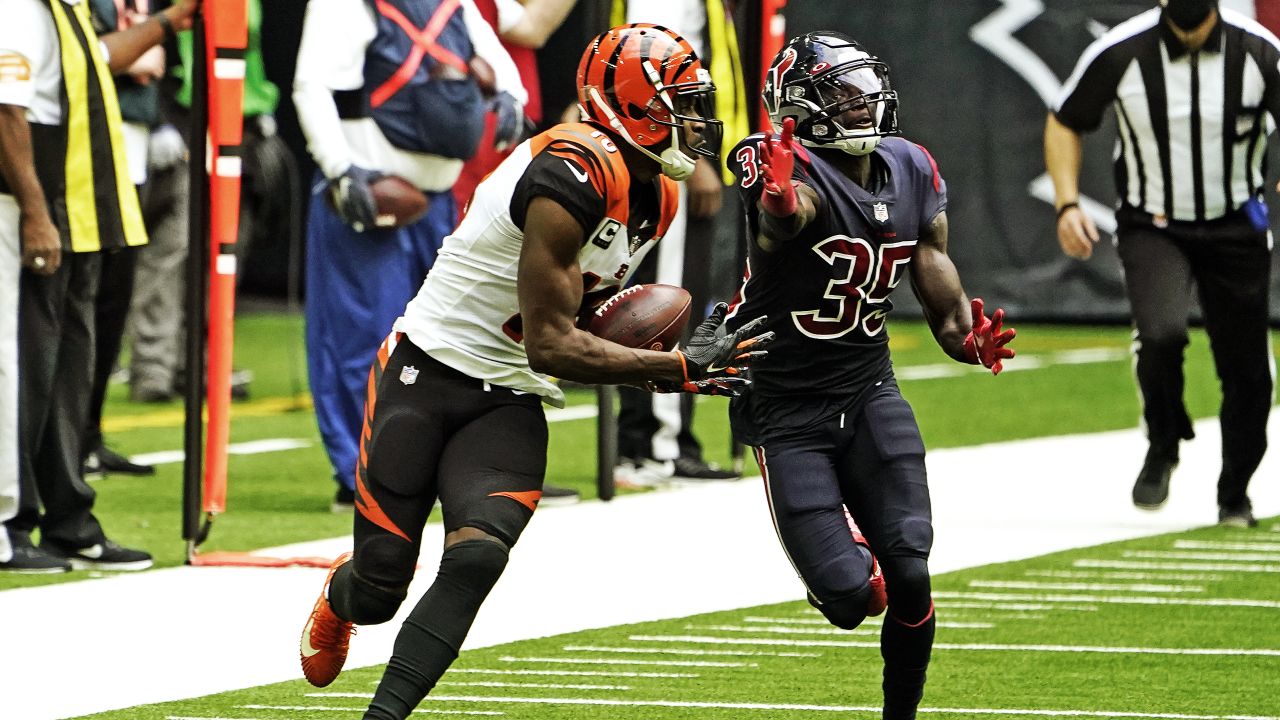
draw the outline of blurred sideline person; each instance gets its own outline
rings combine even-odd
[[[577,71],[585,122],[560,125],[520,145],[478,188],[466,217],[445,242],[438,262],[384,344],[369,376],[369,397],[357,485],[354,552],[337,558],[302,633],[301,656],[304,673],[312,685],[326,686],[336,678],[345,660],[353,624],[377,624],[392,619],[405,598],[419,558],[423,527],[437,498],[441,501],[446,534],[437,577],[402,625],[384,675],[364,716],[365,720],[400,720],[409,716],[455,659],[481,605],[507,564],[508,554],[536,510],[545,473],[548,435],[542,403],[563,406],[565,396],[549,376],[585,383],[636,383],[671,392],[731,393],[743,384],[741,367],[765,353],[749,322],[736,333],[725,333],[719,316],[702,324],[687,347],[669,352],[629,349],[578,330],[576,318],[624,286],[632,268],[667,232],[679,201],[675,180],[688,179],[696,157],[718,145],[719,125],[713,114],[713,85],[688,43],[662,28],[638,24],[606,31],[587,47]]]
[[[463,213],[478,183],[501,163],[517,146],[512,140],[525,137],[525,126],[536,127],[542,122],[541,92],[535,52],[560,25],[577,0],[571,0],[475,0],[477,8],[484,19],[494,29],[518,70],[521,82],[528,96],[522,117],[503,112],[505,106],[498,104],[487,114],[485,129],[475,154],[464,164],[463,169],[452,189],[457,205]],[[578,491],[544,483],[541,505],[570,504],[579,500]]]
[[[886,325],[892,291],[908,273],[937,343],[951,359],[1000,371],[1015,331],[1002,329],[1003,310],[987,319],[980,299],[968,300],[948,253],[947,188],[931,155],[922,147],[897,136],[897,98],[886,66],[850,37],[834,32],[815,32],[790,40],[772,61],[763,90],[765,105],[780,136],[752,135],[729,154],[747,214],[750,244],[746,279],[726,325],[744,328],[744,319],[767,314],[776,337],[768,362],[752,369],[752,385],[731,402],[731,425],[737,439],[755,449],[775,529],[806,590],[809,601],[836,627],[849,630],[889,608],[882,629],[884,720],[913,720],[923,692],[935,627],[928,560],[933,540],[924,446],[913,412],[899,391],[893,371]]]
[[[164,122],[152,132],[150,169],[157,177],[141,190],[140,197],[151,241],[139,256],[133,303],[130,312],[132,347],[129,377],[131,401],[155,403],[169,402],[185,390],[187,380],[183,340],[185,333],[185,267],[188,251],[189,166],[187,133],[193,88],[191,74],[194,37],[190,31],[177,34],[177,59],[164,83]],[[246,270],[246,260],[255,242],[267,237],[286,238],[299,231],[301,194],[295,161],[276,134],[275,114],[281,90],[267,77],[262,52],[262,10],[259,0],[247,0],[247,35],[245,55],[240,213],[236,247],[237,285]],[[231,391],[233,400],[249,399],[250,370],[232,370]]]
[[[82,443],[87,420],[94,354],[94,308],[102,249],[146,243],[135,189],[127,172],[120,113],[111,74],[126,70],[143,52],[190,23],[196,0],[187,0],[126,30],[97,37],[85,2],[8,0],[0,30],[0,239],[8,264],[21,257],[21,281],[0,286],[6,297],[3,344],[18,356],[18,432],[5,435],[4,461],[17,464],[18,484],[16,515],[2,502],[8,553],[0,556],[0,569],[55,573],[73,567],[128,570],[150,567],[151,556],[142,551],[125,548],[108,539],[92,512],[95,493],[83,480]],[[21,308],[18,323],[11,323],[14,293]],[[31,532],[40,528],[40,547],[32,545]],[[12,421],[13,407],[5,403],[4,422]],[[0,478],[16,472],[12,464],[0,469]]]
[[[710,306],[715,298],[730,296],[734,289],[732,276],[719,272],[719,265],[740,266],[737,248],[741,215],[732,204],[722,202],[732,179],[717,158],[700,158],[692,176],[681,186],[681,208],[662,244],[637,270],[633,282],[676,285],[689,288],[698,314]],[[694,396],[650,393],[631,387],[619,387],[618,442],[619,463],[614,476],[620,487],[651,486],[672,479],[699,480],[724,480],[738,477],[738,473],[706,462],[701,444],[693,431]],[[721,0],[668,0],[662,3],[612,0],[612,26],[642,21],[679,30],[701,59],[716,84],[716,111],[725,128],[723,140],[730,148],[749,134],[746,94],[735,29],[729,6]],[[713,263],[713,259],[733,259],[733,263]],[[729,281],[718,287],[717,279]],[[720,232],[725,227],[735,232]]]
[[[312,0],[307,7],[297,59],[293,97],[299,120],[322,179],[313,185],[306,231],[305,316],[308,372],[318,425],[337,485],[333,510],[351,510],[368,372],[384,335],[432,267],[442,239],[456,224],[456,207],[450,189],[479,143],[489,105],[497,103],[505,114],[518,118],[527,99],[516,67],[471,0],[385,0],[374,5],[363,0]],[[383,175],[398,175],[426,194],[430,204],[424,217],[403,228],[376,227],[371,184]]]
[[[1271,237],[1264,191],[1266,136],[1280,116],[1280,41],[1261,25],[1210,0],[1169,0],[1113,28],[1085,50],[1045,124],[1045,163],[1054,183],[1058,240],[1065,254],[1084,261],[1100,237],[1094,222],[1080,207],[1079,182],[1082,134],[1097,129],[1108,106],[1115,105],[1121,134],[1115,170],[1119,196],[1116,243],[1133,315],[1135,366],[1149,448],[1131,493],[1136,507],[1156,511],[1167,501],[1171,475],[1178,462],[1180,441],[1195,437],[1184,402],[1183,352],[1188,342],[1188,318],[1195,286],[1221,386],[1222,467],[1217,486],[1218,522],[1240,527],[1256,526],[1246,489],[1267,448],[1266,427],[1272,402],[1274,365],[1269,328]]]
[[[103,250],[101,254],[101,265],[95,311],[95,343],[93,377],[84,442],[84,473],[91,478],[109,472],[140,475],[154,475],[154,467],[134,463],[105,446],[101,426],[108,385],[119,355],[133,293],[137,260],[147,245],[137,247],[127,246]],[[114,78],[121,111],[125,152],[130,180],[139,191],[147,179],[150,128],[158,122],[161,82],[166,70],[166,51],[162,44],[150,48],[123,73]],[[99,34],[121,30],[146,21],[152,9],[147,0],[90,0],[91,14]]]

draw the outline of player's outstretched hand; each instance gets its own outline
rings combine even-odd
[[[653,383],[649,385],[649,389],[654,392],[668,393],[675,392],[686,392],[703,395],[736,397],[742,389],[750,385],[750,380],[737,376],[726,376],[722,377],[713,377],[698,381],[691,381],[683,383]]]
[[[750,364],[767,356],[767,351],[762,348],[774,339],[774,332],[755,333],[768,320],[764,315],[745,324],[735,332],[729,333],[723,324],[728,306],[722,302],[717,304],[710,314],[695,330],[686,346],[676,351],[683,363],[685,391],[698,392],[688,384],[711,378],[721,378],[741,375]]]
[[[963,345],[965,355],[969,362],[982,365],[991,370],[993,375],[998,375],[1002,369],[1002,360],[1015,357],[1015,350],[1005,346],[1016,337],[1016,330],[1012,328],[1003,329],[1004,313],[1003,308],[998,308],[989,319],[984,312],[984,304],[982,298],[975,298],[971,300],[972,328],[965,338]]]
[[[786,117],[782,123],[782,130],[780,136],[768,135],[761,147],[761,162],[760,169],[764,190],[761,203],[766,212],[776,217],[786,217],[795,213],[797,201],[794,185],[791,180],[794,167],[794,152],[792,142],[795,125],[794,117]]]

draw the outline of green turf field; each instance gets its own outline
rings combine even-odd
[[[1280,582],[1280,526],[1269,520],[1259,532],[1211,528],[1090,548],[937,576],[934,584],[939,625],[921,717],[1253,718],[1280,716]],[[575,633],[464,652],[418,713],[556,720],[715,720],[879,717],[879,618],[851,632],[835,629],[805,603],[795,602]],[[329,687],[319,691],[301,680],[205,697],[90,716],[114,720],[359,718],[375,687],[382,667],[347,670]]]
[[[1122,327],[1021,326],[1014,344],[1019,354],[999,377],[945,358],[922,323],[899,322],[891,325],[893,353],[904,393],[914,407],[928,447],[943,448],[1004,440],[1136,427],[1139,409],[1128,353],[1129,329]],[[232,443],[281,438],[305,440],[311,447],[271,453],[230,456],[228,512],[217,519],[203,550],[250,550],[349,533],[350,517],[327,512],[335,488],[307,397],[300,316],[262,313],[237,318],[235,365],[254,371],[250,401],[233,404]],[[154,478],[115,476],[93,483],[99,494],[95,511],[114,540],[151,551],[160,567],[181,564],[186,556],[181,534],[181,464],[163,464]],[[130,404],[124,386],[112,386],[104,423],[108,444],[127,455],[181,449],[183,410],[180,402],[157,405]],[[595,419],[552,423],[548,482],[578,489],[587,498],[595,495]],[[1187,402],[1194,418],[1215,415],[1219,398],[1206,338],[1197,331],[1187,352]],[[701,397],[694,423],[710,460],[729,463],[729,439],[724,399]],[[86,571],[52,576],[0,576],[0,589],[84,579]],[[570,392],[570,404],[593,404],[593,392]],[[982,411],[983,423],[971,422],[975,408]],[[1146,450],[1135,446],[1135,457]]]
[[[943,575],[934,579],[940,624],[923,717],[1086,717],[1235,718],[1280,716],[1280,528],[1272,518],[1256,532],[1209,528]],[[572,634],[465,652],[419,713],[520,718],[708,719],[832,717],[878,717],[878,620],[850,633],[836,630],[801,602]],[[1138,411],[1124,327],[1019,326],[1018,355],[999,378],[948,361],[920,324],[896,323],[892,329],[897,370],[931,448],[1135,427]],[[234,404],[232,443],[284,438],[304,440],[310,447],[230,458],[229,512],[218,519],[204,549],[246,550],[347,534],[351,518],[328,513],[333,486],[310,410],[301,358],[285,349],[302,343],[298,318],[260,313],[238,319],[236,364],[254,371],[251,401]],[[93,716],[105,718],[358,718],[382,668],[353,669],[321,693],[300,681]],[[152,550],[161,566],[181,564],[185,548],[179,537],[180,465],[172,462],[152,478],[111,477],[96,483],[99,515],[113,539]],[[181,405],[131,405],[116,386],[106,413],[108,443],[129,455],[181,448]],[[548,481],[594,494],[594,419],[553,423]],[[1217,387],[1204,334],[1195,333],[1187,355],[1188,405],[1196,418],[1216,413]],[[698,405],[697,430],[712,460],[728,462],[728,433],[723,400],[706,399]],[[80,572],[53,577],[0,576],[0,590],[87,578]],[[574,390],[570,403],[591,405],[593,394]]]

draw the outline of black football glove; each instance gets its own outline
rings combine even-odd
[[[338,177],[330,180],[328,189],[335,211],[341,220],[358,232],[375,228],[377,213],[376,204],[370,186],[381,177],[382,173],[371,171],[352,164],[348,170]]]
[[[526,132],[526,121],[522,107],[518,100],[505,91],[497,94],[491,101],[491,108],[496,117],[494,136],[494,149],[500,152],[516,145],[524,139]]]
[[[717,304],[711,313],[694,331],[685,347],[676,351],[681,357],[684,365],[684,390],[690,392],[700,392],[688,386],[710,379],[722,381],[742,374],[751,363],[767,356],[768,352],[762,348],[774,339],[775,333],[771,331],[753,335],[767,320],[767,316],[761,316],[745,324],[732,334],[723,325],[728,306],[722,302]]]

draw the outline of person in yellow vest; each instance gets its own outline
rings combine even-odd
[[[681,209],[666,240],[636,271],[635,282],[654,282],[687,287],[693,295],[695,314],[709,308],[714,301],[729,298],[737,284],[736,270],[740,267],[737,225],[742,222],[736,203],[725,204],[721,198],[733,181],[717,158],[702,157],[682,190]],[[682,481],[726,480],[738,477],[738,473],[704,461],[701,444],[692,432],[693,396],[649,394],[637,388],[619,387],[618,447],[619,461],[614,478],[621,487],[650,486],[671,480]],[[749,134],[748,104],[730,0],[669,0],[662,3],[612,0],[610,21],[612,26],[643,21],[670,28],[686,38],[707,65],[716,87],[716,113],[724,125],[724,148],[731,148]]]
[[[92,374],[99,251],[113,243],[136,246],[148,241],[124,156],[122,123],[112,77],[177,29],[189,28],[197,0],[186,0],[125,31],[96,36],[84,0],[6,0],[0,31],[0,355],[0,516],[0,571],[59,572],[74,568],[141,569],[152,565],[149,553],[122,547],[108,539],[92,512],[95,495],[82,476],[81,451]],[[31,532],[40,529],[40,547],[33,546]]]

